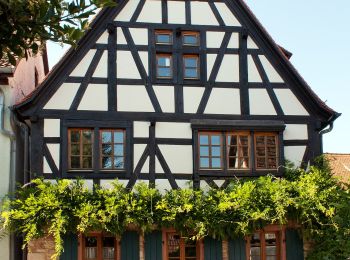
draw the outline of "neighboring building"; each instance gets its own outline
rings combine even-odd
[[[194,1],[121,0],[117,7],[102,10],[76,48],[69,51],[35,92],[14,108],[17,116],[31,126],[30,169],[31,176],[43,176],[48,179],[83,177],[91,188],[94,183],[107,187],[113,178],[117,178],[129,188],[141,180],[162,190],[187,187],[190,180],[198,188],[224,187],[235,177],[255,177],[270,173],[282,177],[284,161],[288,159],[297,165],[306,164],[322,152],[322,131],[340,115],[320,100],[289,62],[290,53],[276,45],[242,0]],[[303,259],[302,244],[295,232],[270,225],[262,232],[254,234],[246,243],[243,239],[221,243],[206,239],[203,244],[188,244],[176,233],[166,231],[153,233],[145,238],[145,245],[136,232],[125,232],[120,243],[99,233],[84,238],[78,243],[76,236],[67,239],[64,259],[81,259],[102,259],[101,247],[121,253],[108,259],[182,259],[203,259],[204,251],[218,252],[215,259],[258,259],[258,253],[265,259]],[[39,244],[33,245],[31,259],[37,259],[45,254]],[[176,257],[174,249],[180,249],[180,256]],[[158,250],[151,250],[149,245],[154,245]],[[268,258],[267,248],[271,250]]]
[[[350,154],[329,153],[326,153],[325,156],[328,161],[333,174],[341,181],[345,183],[350,183]]]
[[[43,79],[48,72],[48,65],[46,51],[43,56],[31,57],[27,59],[20,59],[14,67],[3,59],[0,61],[0,167],[0,197],[2,200],[6,194],[14,192],[16,182],[23,183],[23,167],[21,162],[16,168],[16,156],[21,156],[22,152],[16,154],[16,150],[22,151],[21,134],[20,132],[15,131],[14,121],[11,117],[10,107],[21,100],[27,95],[32,92],[35,88]],[[12,259],[13,251],[10,255],[10,248],[14,242],[10,243],[10,239],[6,237],[0,240],[0,259]],[[18,158],[17,163],[24,160]]]

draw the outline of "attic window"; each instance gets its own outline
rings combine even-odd
[[[199,38],[199,33],[197,32],[186,31],[182,33],[182,39],[183,45],[190,46],[198,46],[200,41]]]
[[[172,36],[172,32],[167,30],[159,30],[155,32],[155,40],[156,44],[163,44],[168,45],[172,44],[173,41]]]

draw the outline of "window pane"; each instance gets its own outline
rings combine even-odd
[[[265,158],[257,158],[257,168],[262,168],[262,169],[266,168],[265,162]]]
[[[266,260],[277,260],[277,256],[266,256]]]
[[[97,259],[97,241],[96,237],[86,237],[85,240],[85,258],[88,259]]]
[[[186,68],[184,73],[184,77],[187,78],[198,78],[198,70],[196,69],[192,69]]]
[[[111,169],[112,167],[112,161],[111,157],[102,157],[102,168],[107,169]]]
[[[201,146],[200,149],[200,156],[209,156],[209,147],[207,146]]]
[[[168,67],[170,67],[171,63],[170,57],[162,56],[158,57],[158,62],[157,62],[159,66]]]
[[[269,169],[276,168],[277,168],[277,162],[276,158],[268,158],[268,167]]]
[[[276,141],[274,136],[267,136],[267,145],[276,145]]]
[[[258,147],[257,146],[256,151],[257,156],[265,156],[265,147]]]
[[[70,131],[71,135],[71,142],[80,142],[80,131],[78,130],[72,130]]]
[[[124,154],[124,148],[122,144],[120,145],[114,145],[114,155],[119,156],[123,156]]]
[[[200,158],[200,167],[203,168],[209,168],[209,158]]]
[[[122,157],[114,157],[114,168],[119,169],[123,169],[124,167],[124,158]]]
[[[108,144],[102,144],[102,154],[105,155],[112,155],[112,145]]]
[[[221,140],[220,136],[216,135],[212,135],[211,138],[211,144],[214,145],[220,145],[221,144]]]
[[[238,151],[237,146],[231,146],[229,149],[229,156],[238,156],[238,152],[237,154]]]
[[[119,131],[115,131],[117,132],[114,132],[114,143],[124,143],[124,132]]]
[[[115,255],[114,249],[115,247],[115,238],[111,237],[103,237],[102,243],[103,251],[103,260],[113,260]]]
[[[170,44],[172,43],[172,39],[171,34],[157,34],[156,37],[156,43],[166,44]]]
[[[171,257],[180,257],[180,236],[176,234],[168,234],[167,238],[167,242],[168,256]]]
[[[215,146],[217,147],[212,147],[212,151],[210,152],[212,152],[211,156],[220,156],[221,154],[221,149],[220,148],[222,147]]]
[[[80,155],[80,145],[78,144],[72,144],[71,147],[71,155]]]
[[[92,145],[90,144],[84,144],[83,147],[83,155],[92,155]]]
[[[237,136],[235,135],[231,135],[233,136],[229,136],[228,139],[228,144],[233,145],[237,145]]]
[[[212,168],[221,168],[221,159],[219,158],[212,158],[211,162],[212,164]]]
[[[248,157],[249,155],[249,148],[247,147],[242,147],[242,154],[244,157]]]
[[[169,68],[158,68],[158,76],[161,77],[171,77],[171,69]]]
[[[102,137],[101,140],[102,138],[102,143],[111,143],[112,141],[112,133],[108,131],[107,133],[107,131],[103,131],[102,133]]]
[[[80,157],[71,157],[71,168],[78,169],[76,168],[80,168]]]
[[[92,168],[92,157],[84,157],[83,160],[83,168],[88,169]]]
[[[84,130],[83,133],[83,143],[91,143],[92,141],[92,132],[89,130]]]
[[[198,39],[197,35],[183,35],[183,44],[188,45],[198,45]]]
[[[184,59],[184,63],[185,67],[197,67],[197,61],[198,59],[194,57],[185,57]]]
[[[248,136],[241,136],[239,137],[240,141],[240,145],[245,146],[249,145],[248,144]]]
[[[229,160],[229,166],[227,167],[232,168],[238,168],[238,162],[236,157],[230,157]]]
[[[256,139],[256,145],[259,146],[264,146],[265,144],[265,140],[264,136],[257,136]]]
[[[200,143],[201,145],[205,144],[205,145],[209,144],[209,139],[208,135],[200,135]]]
[[[240,168],[243,169],[248,169],[249,167],[249,158],[242,158],[240,161]]]

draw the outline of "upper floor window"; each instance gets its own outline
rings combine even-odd
[[[197,55],[184,55],[183,58],[184,74],[184,78],[187,79],[198,79],[199,77],[199,56]]]
[[[174,232],[167,232],[166,235],[166,249],[165,247],[166,253],[166,259],[171,260],[194,260],[199,259],[198,252],[197,244],[196,241],[195,241],[182,237],[178,234]]]
[[[261,231],[253,234],[248,240],[247,247],[247,251],[249,255],[247,259],[254,260],[276,260],[281,259],[281,232],[277,231],[271,231],[267,232]]]
[[[172,55],[170,54],[157,54],[156,59],[156,63],[157,69],[156,67],[157,74],[157,78],[172,78],[173,71],[172,64]]]
[[[125,130],[115,130],[100,130],[101,146],[100,160],[102,169],[124,169],[125,153]]]
[[[227,144],[228,168],[231,169],[249,169],[250,167],[249,138],[249,133],[243,132],[234,132],[232,133],[228,133],[227,136]]]
[[[164,30],[158,30],[156,31],[155,32],[155,40],[156,44],[160,44],[171,45],[173,42],[172,31]]]
[[[199,160],[200,168],[203,169],[221,169],[222,167],[222,138],[221,133],[217,133],[213,132],[214,133],[200,133],[199,136]]]
[[[199,46],[200,40],[199,36],[199,32],[187,31],[186,31],[182,33],[182,41],[183,45],[190,46]]]
[[[69,157],[69,168],[74,170],[75,169],[92,169],[92,155],[93,133],[93,129],[69,129],[69,138],[68,136],[69,144],[69,151],[68,149]]]
[[[255,150],[256,168],[259,169],[273,169],[277,168],[278,161],[277,160],[277,153],[278,155],[277,146],[277,136],[276,134],[268,133],[263,133],[259,134],[255,134]]]

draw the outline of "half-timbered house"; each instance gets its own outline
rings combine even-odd
[[[112,179],[117,178],[129,188],[142,181],[161,190],[188,187],[189,183],[195,188],[224,187],[235,177],[244,178],[272,174],[283,177],[283,166],[287,159],[298,166],[307,164],[316,156],[322,153],[322,130],[331,125],[338,115],[321,101],[289,62],[290,53],[277,45],[267,33],[242,0],[177,0],[121,0],[116,7],[102,10],[94,20],[90,29],[80,41],[77,49],[71,49],[56,66],[37,90],[14,108],[18,117],[30,126],[30,176],[43,176],[48,179],[83,177],[88,185],[99,184],[107,188]],[[145,238],[145,247],[139,245],[144,242],[133,232],[126,233],[120,246],[122,259],[234,259],[302,259],[302,244],[294,233],[290,233],[269,227],[262,233],[257,233],[246,243],[240,240],[225,243],[209,240],[198,252],[174,233],[154,233]],[[107,247],[118,247],[111,238],[103,238],[103,234],[93,234],[94,241],[88,237],[77,246],[75,238],[71,238],[67,244],[76,248],[101,248],[103,240]],[[170,254],[172,242],[181,246],[181,255],[172,258]],[[66,259],[76,259],[76,250],[65,255]],[[83,254],[82,259],[96,259],[91,256]],[[275,248],[270,256],[265,248]],[[221,250],[223,244],[227,250]]]

